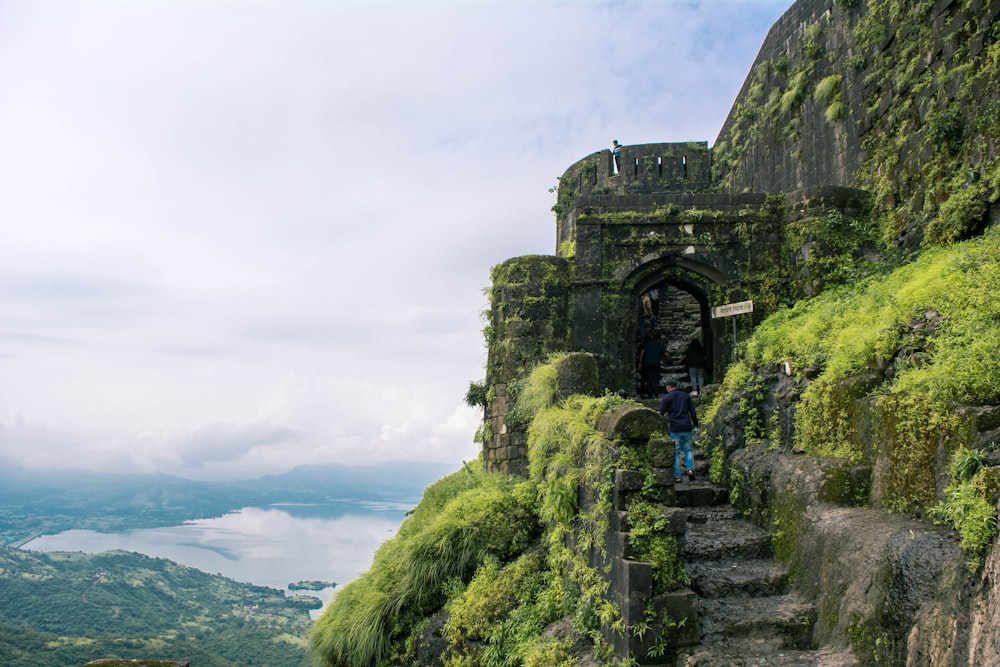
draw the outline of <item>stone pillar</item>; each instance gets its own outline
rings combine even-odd
[[[527,422],[513,412],[520,383],[536,365],[546,360],[551,353],[569,350],[568,339],[569,261],[564,258],[549,256],[525,256],[509,260],[492,269],[491,306],[487,331],[488,351],[486,384],[488,388],[483,448],[484,465],[487,470],[519,475],[527,475]]]

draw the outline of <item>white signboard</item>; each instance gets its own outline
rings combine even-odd
[[[739,302],[719,306],[712,309],[712,318],[718,318],[732,316],[739,314],[743,314],[753,312],[753,303],[751,299],[747,301]]]

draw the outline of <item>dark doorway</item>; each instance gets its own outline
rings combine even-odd
[[[635,299],[634,349],[635,353],[635,391],[637,395],[649,397],[661,393],[666,380],[673,380],[683,387],[691,387],[691,382],[686,357],[692,341],[697,341],[706,358],[702,364],[708,374],[712,366],[709,357],[713,346],[707,301],[697,288],[675,280],[665,279],[640,290]],[[653,368],[650,359],[658,362],[658,368]]]

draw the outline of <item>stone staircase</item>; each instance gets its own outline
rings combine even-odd
[[[713,666],[718,667],[791,667],[795,666],[848,667],[857,664],[851,653],[817,649],[812,644],[812,629],[816,619],[816,607],[790,590],[787,568],[773,558],[770,534],[745,518],[729,504],[725,489],[706,481],[708,465],[696,449],[696,482],[683,481],[675,487],[678,505],[687,508],[688,520],[683,557],[692,588],[698,595],[700,644],[678,650],[675,667]]]

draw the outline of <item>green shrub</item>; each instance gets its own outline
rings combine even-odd
[[[813,98],[816,103],[829,103],[840,96],[841,86],[843,80],[843,76],[839,74],[835,74],[826,77],[819,82],[814,91]]]
[[[788,87],[782,95],[780,102],[780,108],[783,113],[791,113],[798,109],[805,97],[805,90],[808,83],[808,73],[805,71],[800,71],[792,77]]]
[[[534,490],[527,482],[466,468],[431,486],[414,512],[403,524],[398,533],[378,550],[369,571],[343,588],[317,622],[310,636],[310,651],[323,664],[339,667],[370,667],[387,659],[392,654],[394,642],[406,637],[426,616],[446,601],[446,588],[449,581],[467,582],[481,564],[489,560],[504,562],[521,553],[538,535]]]
[[[514,609],[526,603],[533,603],[539,592],[547,586],[547,571],[544,552],[537,550],[524,555],[503,568],[496,559],[490,559],[482,564],[464,592],[445,607],[451,615],[441,632],[454,645],[460,645],[470,640],[485,641],[490,639],[497,624],[509,617]]]
[[[859,70],[864,68],[866,63],[865,55],[857,54],[845,58],[844,65],[852,69]]]
[[[644,500],[637,500],[630,503],[627,513],[629,529],[629,543],[637,560],[651,563],[653,571],[653,594],[665,593],[689,585],[690,581],[679,558],[677,541],[672,535],[667,533],[667,522],[661,505]]]
[[[928,139],[936,146],[949,153],[953,153],[961,148],[964,130],[961,108],[956,102],[929,115],[928,122]]]
[[[962,538],[961,545],[969,556],[968,566],[974,570],[978,569],[986,552],[998,534],[996,504],[1000,486],[1000,469],[983,466],[982,454],[963,447],[953,453],[948,470],[951,480],[945,491],[945,499],[929,512],[930,517],[940,523],[947,523],[958,530]]]
[[[824,114],[825,119],[828,123],[833,124],[844,119],[846,117],[847,109],[846,105],[839,99],[831,102],[828,106]]]
[[[477,381],[471,381],[465,397],[465,403],[471,407],[485,407],[487,404],[487,398],[488,390],[485,381],[475,382]]]
[[[955,193],[945,201],[936,217],[929,222],[925,229],[924,245],[947,245],[960,240],[985,219],[990,200],[986,184],[978,183]]]

